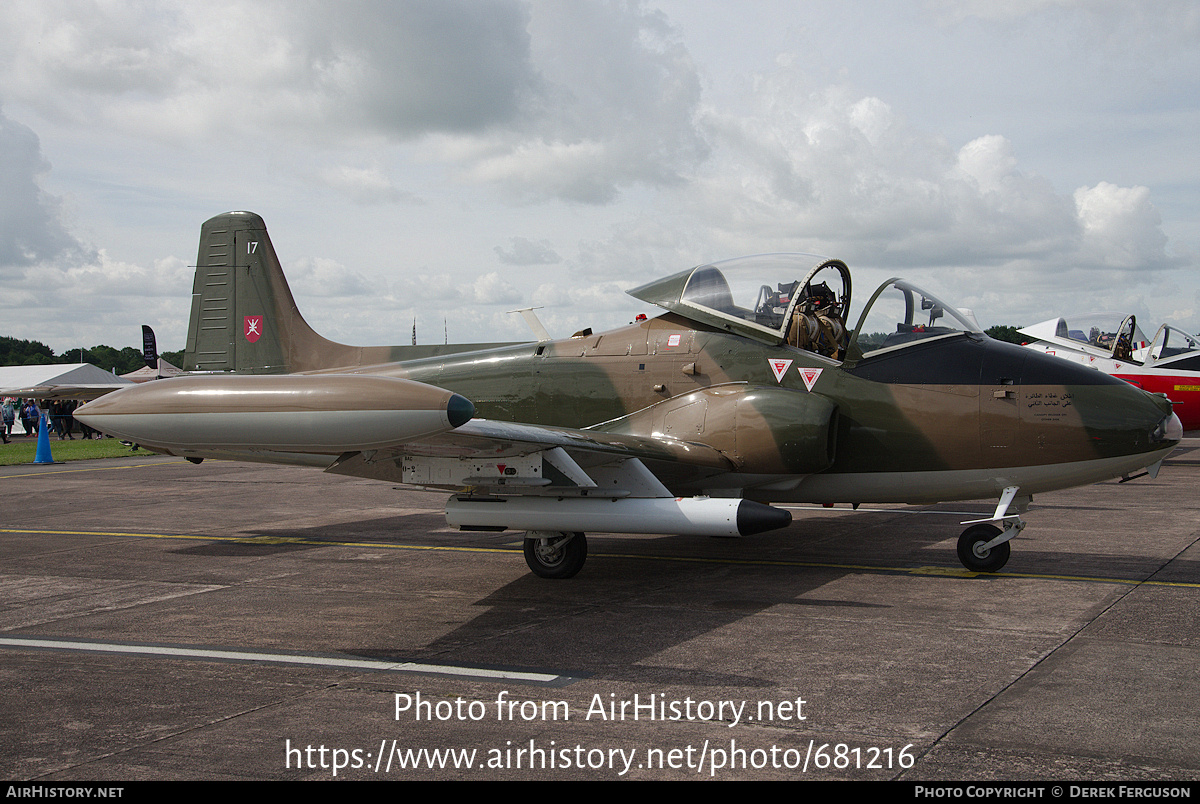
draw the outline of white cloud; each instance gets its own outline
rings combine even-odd
[[[134,2],[11,4],[0,10],[0,81],[9,95],[50,119],[176,143],[268,137],[290,143],[396,142],[431,137],[427,146],[470,181],[495,184],[529,199],[562,198],[592,204],[612,202],[627,185],[676,183],[706,152],[693,120],[701,90],[694,66],[663,15],[632,4],[576,3],[526,5],[516,0],[382,0],[242,3],[227,1],[200,5],[180,2],[148,7]],[[362,204],[396,200],[395,190],[379,171],[359,167],[326,171],[322,178]]]
[[[494,249],[502,263],[521,266],[538,265],[548,265],[561,262],[562,258],[554,249],[552,244],[548,239],[535,242],[523,237],[511,237],[509,243],[509,249],[497,245]]]
[[[1081,187],[1075,191],[1074,196],[1078,217],[1083,228],[1084,240],[1082,249],[1090,262],[1111,267],[1130,269],[1167,268],[1170,262],[1165,253],[1167,239],[1161,228],[1162,218],[1149,200],[1150,193],[1147,187],[1122,188],[1104,181],[1093,187]]]
[[[378,167],[354,167],[343,165],[334,167],[328,167],[319,172],[322,181],[357,204],[370,205],[400,202],[407,196],[397,189],[387,175]]]
[[[542,79],[533,105],[522,119],[507,127],[443,138],[436,143],[443,158],[460,163],[463,176],[474,182],[492,183],[531,201],[557,198],[588,204],[607,204],[617,199],[622,189],[635,185],[668,186],[679,184],[707,154],[707,146],[694,120],[702,91],[694,64],[663,15],[632,4],[584,3],[544,4],[531,6],[531,61]]]
[[[11,274],[14,269],[61,257],[81,258],[84,250],[66,230],[61,221],[59,200],[43,191],[40,180],[51,169],[41,152],[38,136],[28,127],[9,118],[0,109],[0,276]]]
[[[467,286],[443,273],[434,275],[422,274],[414,276],[407,274],[396,279],[393,294],[405,304],[423,303],[446,304],[457,304],[469,297]]]
[[[89,346],[105,343],[117,346],[140,344],[140,324],[150,324],[159,335],[162,348],[169,350],[177,339],[181,347],[190,303],[181,288],[190,287],[193,271],[184,260],[173,257],[163,258],[145,266],[114,259],[103,249],[90,260],[63,266],[42,264],[28,270],[23,278],[6,280],[0,298],[0,318],[4,323],[6,335],[45,342],[60,352],[71,346]]]
[[[386,285],[381,287],[379,282],[371,280],[358,271],[349,269],[337,261],[328,258],[306,257],[289,262],[285,267],[285,274],[291,287],[296,294],[312,296],[321,299],[365,296],[386,295],[387,291]]]
[[[546,283],[535,288],[531,295],[531,305],[537,307],[564,307],[572,304],[572,299],[568,289],[556,283]]]
[[[760,78],[753,108],[747,115],[714,111],[708,118],[715,147],[713,163],[702,172],[694,213],[752,250],[810,250],[844,256],[869,265],[951,266],[1005,266],[1014,270],[1093,266],[1164,267],[1169,264],[1160,220],[1144,188],[1123,189],[1105,183],[1069,196],[1057,192],[1046,178],[1021,171],[1012,143],[1000,135],[981,136],[956,150],[935,135],[915,129],[878,98],[856,96],[848,87],[810,87],[800,73],[786,66]]]
[[[523,294],[496,272],[490,272],[478,277],[472,285],[472,295],[469,299],[471,303],[484,305],[495,304],[511,305],[523,302]]]
[[[507,1],[428,0],[290,3],[280,0],[250,4],[227,1],[198,5],[180,2],[149,6],[133,2],[54,2],[8,5],[2,15],[0,73],[10,94],[51,116],[81,122],[105,121],[106,125],[172,139],[219,133],[234,135],[268,131],[294,138],[379,134],[403,139],[432,131],[469,131],[511,120],[535,91],[539,80],[529,64],[526,14],[520,3]]]
[[[960,256],[951,260],[973,259],[988,264],[1014,259],[1060,259],[1072,249],[1078,240],[1079,231],[1070,199],[1056,193],[1048,181],[1035,175],[1026,175],[1019,171],[1011,143],[1000,135],[988,135],[969,142],[959,150],[954,167],[945,179],[946,199],[956,212],[955,225],[943,233],[947,252],[957,252]]]
[[[624,288],[615,283],[563,286],[556,283],[548,283],[540,286],[533,292],[532,303],[538,307],[575,309],[581,311],[586,315],[588,311],[619,311],[628,310],[639,303],[627,296]]]
[[[945,23],[954,23],[973,18],[991,21],[1005,21],[1020,18],[1044,10],[1086,6],[1085,0],[1009,0],[1003,3],[988,2],[988,0],[925,0],[926,7],[933,11],[937,17]]]
[[[181,345],[191,273],[170,268],[170,300],[156,271],[194,246],[194,225],[221,209],[250,208],[267,214],[294,260],[287,267],[303,310],[332,337],[354,343],[406,342],[414,315],[424,331],[448,319],[452,341],[526,336],[519,318],[501,314],[532,295],[555,333],[622,323],[644,308],[621,290],[702,262],[762,251],[814,251],[848,259],[863,295],[881,272],[906,274],[991,319],[1024,323],[1054,304],[1120,306],[1137,286],[1156,316],[1197,309],[1195,271],[1166,270],[1196,263],[1196,75],[1200,6],[1172,0],[1144,8],[1111,2],[1029,2],[1006,6],[928,4],[918,7],[764,1],[753,10],[664,2],[672,20],[648,2],[526,2],[507,0],[214,3],[48,0],[0,5],[0,79],[7,118],[0,113],[0,305],[6,322],[23,322],[25,338],[113,325],[133,331],[144,313],[175,322],[159,332],[164,348]]]

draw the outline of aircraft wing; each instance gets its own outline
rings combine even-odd
[[[507,493],[558,493],[605,487],[608,494],[662,497],[673,496],[668,486],[677,481],[692,481],[733,469],[729,460],[713,447],[657,435],[564,428],[474,419],[474,406],[461,396],[435,386],[383,375],[298,375],[186,376],[137,385],[91,402],[74,415],[92,427],[156,450],[194,459],[212,457],[318,466],[335,473],[454,491],[503,491]]]
[[[36,399],[45,401],[66,400],[76,400],[85,401],[94,399],[116,390],[127,387],[127,384],[77,384],[73,385],[69,384],[23,387],[0,388],[0,397],[13,397],[25,399]]]
[[[583,430],[494,421],[483,419],[473,419],[460,427],[431,440],[428,444],[406,445],[406,451],[417,454],[442,455],[449,454],[461,457],[485,457],[526,453],[530,451],[559,447],[569,450],[626,458],[635,457],[645,459],[676,461],[714,468],[728,469],[732,466],[718,451],[707,445],[670,439],[602,432],[598,430]]]
[[[711,446],[667,438],[474,419],[450,431],[387,448],[346,453],[328,468],[328,472],[456,491],[550,492],[557,493],[602,489],[617,496],[672,496],[663,483],[680,478],[695,479],[732,470],[731,462]]]

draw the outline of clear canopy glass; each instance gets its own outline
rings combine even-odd
[[[859,321],[858,350],[854,346],[847,323],[851,296],[850,271],[843,262],[814,255],[789,253],[759,255],[702,265],[628,291],[630,295],[695,320],[762,341],[805,349],[835,360],[855,359],[935,338],[981,332],[977,324],[938,297],[902,279],[891,279],[875,293]]]
[[[1143,351],[1149,342],[1133,317],[1113,312],[1100,312],[1074,315],[1060,318],[1057,327],[1056,336],[1064,338],[1111,353],[1120,333],[1132,327],[1133,352]]]
[[[1149,361],[1160,362],[1188,356],[1194,356],[1200,354],[1200,339],[1177,328],[1164,324],[1159,328],[1146,351]]]
[[[795,305],[820,295],[838,308],[838,314],[845,316],[844,306],[849,302],[848,272],[842,277],[837,270],[831,270],[829,276],[816,277],[822,267],[836,262],[812,254],[758,254],[697,267],[690,272],[679,299],[687,305],[708,310],[723,318],[749,323],[775,336],[784,337],[789,313]],[[809,280],[818,278],[819,282],[814,287]]]
[[[885,283],[877,292],[860,318],[855,342],[864,357],[933,339],[980,332],[978,326],[945,301],[905,280],[893,279]]]

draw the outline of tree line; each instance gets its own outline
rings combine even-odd
[[[145,365],[141,350],[133,347],[116,348],[103,344],[87,348],[73,348],[60,355],[56,355],[53,349],[40,342],[0,336],[0,366],[12,366],[90,363],[119,375],[137,370]],[[182,366],[183,355],[181,351],[159,353],[162,358],[177,366]]]

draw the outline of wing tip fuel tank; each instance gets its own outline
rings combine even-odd
[[[737,510],[737,524],[740,535],[747,536],[774,530],[788,526],[792,521],[792,514],[786,510],[748,500],[742,500]]]
[[[77,410],[76,418],[106,433],[160,449],[255,449],[338,454],[351,450],[378,449],[454,429],[474,417],[474,406],[468,399],[445,389],[405,379],[362,375],[233,375],[186,377],[156,381],[105,396]]]
[[[475,408],[472,402],[465,397],[452,393],[446,407],[448,421],[452,428],[457,428],[469,421],[475,416]]]
[[[459,527],[503,527],[513,530],[544,531],[593,531],[615,533],[670,533],[680,535],[721,536],[731,537],[752,535],[788,526],[793,518],[789,511],[745,499],[696,497],[666,498],[617,498],[592,497],[566,500],[555,497],[503,497],[477,498],[452,496],[447,502],[446,515],[448,524]]]

